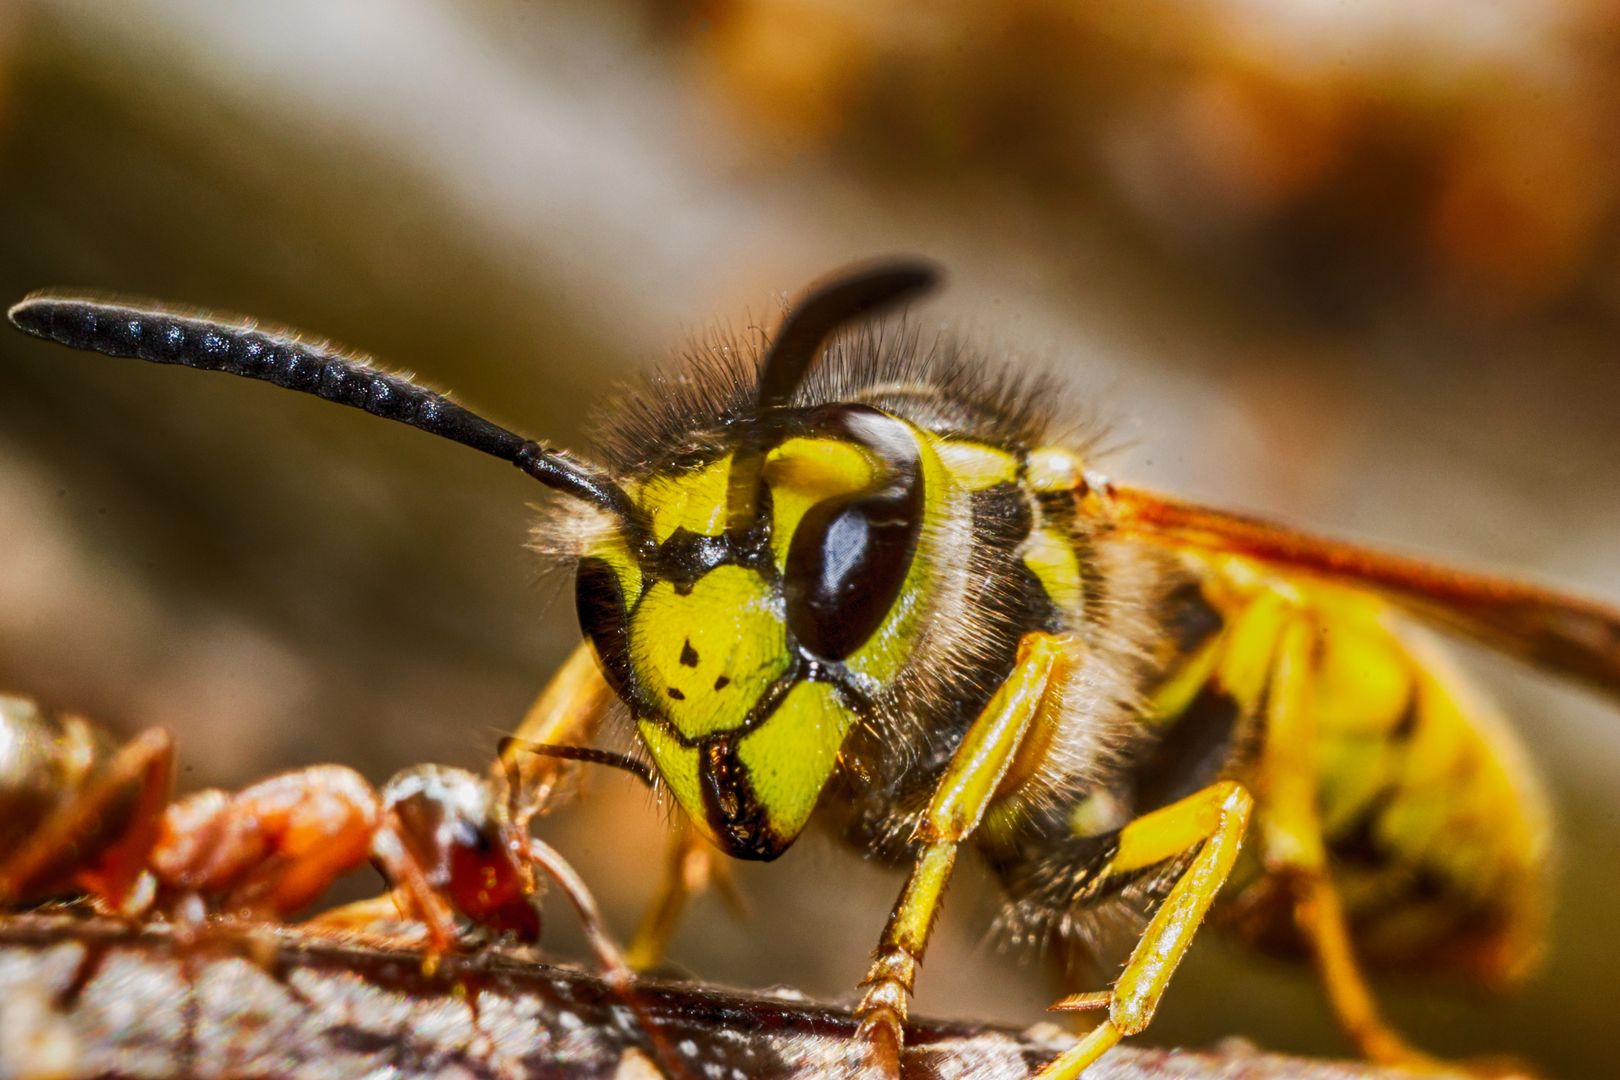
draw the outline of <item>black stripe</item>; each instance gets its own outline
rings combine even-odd
[[[1202,790],[1228,772],[1238,741],[1241,711],[1236,699],[1212,680],[1204,685],[1190,704],[1168,726],[1146,757],[1137,764],[1133,772],[1135,814],[1140,816]]]

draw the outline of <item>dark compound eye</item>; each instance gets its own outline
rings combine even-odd
[[[923,484],[915,441],[896,421],[868,409],[857,412],[846,406],[822,425],[877,452],[890,470],[875,488],[822,501],[807,511],[792,539],[786,563],[785,587],[788,627],[800,644],[822,658],[839,661],[858,649],[879,628],[901,592],[914,553],[922,520]]]
[[[605,560],[588,556],[580,562],[576,577],[576,608],[580,626],[593,643],[606,680],[621,697],[626,694],[630,675],[628,621],[627,607],[617,574]]]
[[[871,497],[828,500],[809,510],[794,536],[787,559],[786,590],[788,626],[800,643],[820,657],[839,661],[853,652],[876,631],[901,591],[914,549],[918,524],[904,499]]]

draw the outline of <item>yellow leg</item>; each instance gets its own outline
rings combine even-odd
[[[626,960],[635,971],[648,971],[662,962],[675,929],[689,902],[713,885],[737,918],[747,918],[747,907],[733,881],[728,863],[683,816],[669,843],[663,879],[653,901],[637,928],[626,951]]]
[[[1033,724],[1046,721],[1042,711],[1051,707],[1067,666],[1068,643],[1057,635],[1035,632],[1020,640],[1015,668],[962,739],[917,830],[922,849],[892,913],[863,985],[866,991],[857,1009],[867,1066],[881,1073],[897,1077],[909,995],[955,861],[957,846],[976,829]]]
[[[1243,786],[1226,780],[1130,823],[1120,834],[1118,851],[1101,872],[1104,877],[1148,868],[1196,852],[1152,918],[1110,994],[1079,994],[1055,1004],[1054,1009],[1087,1009],[1107,1004],[1108,1019],[1038,1073],[1040,1080],[1066,1080],[1077,1076],[1121,1039],[1139,1033],[1151,1022],[1165,989],[1235,862],[1254,802]]]
[[[521,827],[546,804],[570,764],[563,760],[525,752],[524,744],[580,744],[590,742],[615,695],[602,677],[589,643],[578,646],[532,704],[514,734],[513,741],[492,769],[497,779],[507,785],[508,798],[514,821]]]
[[[1330,875],[1318,808],[1315,717],[1312,708],[1315,626],[1302,612],[1280,634],[1267,702],[1267,743],[1261,766],[1263,855],[1268,871],[1286,883],[1292,894],[1296,924],[1310,950],[1327,998],[1341,1027],[1365,1058],[1381,1063],[1432,1066],[1441,1064],[1407,1044],[1383,1018],[1358,965],[1339,897]]]

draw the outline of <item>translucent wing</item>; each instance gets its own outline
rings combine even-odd
[[[1451,630],[1554,673],[1580,680],[1620,700],[1620,609],[1536,585],[1452,568],[1312,535],[1290,527],[1135,489],[1113,486],[1097,494],[1118,531],[1169,546],[1240,555],[1287,572],[1374,590],[1393,602]]]

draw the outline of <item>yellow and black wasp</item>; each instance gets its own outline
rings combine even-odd
[[[961,847],[974,847],[1003,881],[1021,935],[1059,945],[1085,935],[1088,914],[1121,903],[1153,911],[1117,981],[1058,1003],[1107,1017],[1044,1070],[1045,1077],[1076,1076],[1121,1039],[1144,1030],[1207,913],[1260,946],[1311,956],[1339,1020],[1367,1056],[1421,1061],[1382,1019],[1362,977],[1363,966],[1419,965],[1508,982],[1534,959],[1543,933],[1547,816],[1542,794],[1511,735],[1416,625],[1426,620],[1612,693],[1620,692],[1620,613],[1539,588],[1423,564],[1105,482],[1076,448],[1051,443],[1053,384],[876,320],[936,284],[931,266],[897,260],[858,267],[827,280],[792,305],[766,347],[709,349],[625,392],[608,412],[594,461],[519,436],[433,393],[320,343],[185,311],[42,293],[11,309],[21,329],[75,348],[242,375],[363,409],[501,457],[562,496],[543,516],[536,547],[573,564],[583,644],[529,713],[514,745],[585,743],[621,707],[686,820],[673,874],[641,934],[642,959],[655,954],[710,848],[741,859],[775,859],[818,816],[865,853],[910,867],[864,982],[852,1068],[896,1075],[910,991]],[[538,781],[555,758],[507,762]]]

